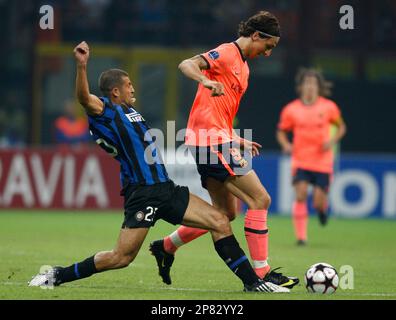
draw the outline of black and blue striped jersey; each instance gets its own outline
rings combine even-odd
[[[104,110],[102,115],[96,116],[88,115],[89,126],[91,134],[96,142],[101,147],[118,161],[121,163],[121,184],[124,188],[127,184],[142,185],[152,185],[165,182],[170,181],[162,160],[160,152],[154,142],[149,130],[150,129],[142,115],[133,108],[122,105],[113,104],[107,97],[100,97],[104,104]]]

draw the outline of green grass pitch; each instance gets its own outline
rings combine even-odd
[[[339,288],[335,294],[327,296],[307,293],[303,285],[296,286],[290,294],[252,294],[243,293],[241,283],[218,257],[213,247],[210,236],[206,235],[189,244],[178,251],[172,272],[173,285],[169,286],[162,283],[158,275],[155,260],[148,252],[149,241],[162,237],[175,229],[161,220],[151,230],[136,260],[126,269],[103,273],[84,280],[64,285],[53,290],[44,290],[40,288],[28,288],[27,283],[42,265],[67,265],[84,259],[99,251],[112,249],[116,241],[122,220],[122,213],[106,212],[102,213],[32,212],[14,212],[0,211],[0,299],[142,299],[146,300],[215,299],[251,300],[256,299],[396,299],[396,257],[395,242],[396,222],[381,220],[354,220],[332,219],[326,228],[320,227],[316,218],[311,216],[309,231],[309,245],[305,247],[296,247],[290,218],[269,215],[270,237],[270,262],[273,267],[282,266],[285,274],[298,276],[303,283],[303,274],[311,264],[318,262],[327,262],[339,269],[343,265],[353,266],[354,276],[354,290],[343,290]],[[241,216],[232,223],[235,234],[246,253],[247,248],[243,233],[243,220]]]

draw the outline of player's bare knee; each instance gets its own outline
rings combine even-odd
[[[266,192],[263,192],[261,193],[253,198],[252,197],[248,203],[249,209],[256,210],[266,210],[270,207],[271,203],[271,199],[270,195]]]
[[[270,195],[267,193],[266,192],[264,207],[264,209],[268,209],[271,205],[272,200]]]
[[[232,233],[230,225],[230,222],[228,217],[224,215],[222,215],[217,217],[216,222],[215,231],[221,234],[227,234]]]

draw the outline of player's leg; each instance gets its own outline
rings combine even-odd
[[[327,224],[328,220],[328,192],[321,187],[317,186],[314,187],[313,200],[313,205],[318,214],[318,217],[321,225],[324,226]]]
[[[285,288],[280,287],[271,283],[266,283],[258,278],[243,251],[240,247],[232,232],[230,223],[228,219],[225,215],[203,200],[194,195],[188,193],[188,188],[178,186],[174,186],[170,192],[172,192],[171,197],[167,197],[166,204],[158,208],[158,216],[164,220],[173,224],[181,223],[186,226],[208,230],[211,232],[216,251],[228,266],[242,281],[247,291],[286,292]]]
[[[255,270],[259,277],[263,278],[270,270],[267,259],[268,259],[268,236],[267,217],[268,211],[271,201],[270,196],[262,184],[254,171],[250,171],[249,173],[243,176],[237,176],[229,177],[224,184],[229,191],[248,205],[248,210],[245,219],[245,235]]]
[[[222,150],[223,146],[209,147],[200,147],[190,146],[189,151],[194,158],[197,164],[198,173],[200,174],[203,188],[207,189],[211,197],[212,203],[213,205],[232,219],[234,219],[233,212],[226,207],[228,203],[233,204],[235,200],[230,198],[234,197],[224,188],[223,182],[229,174],[223,166],[218,156],[219,152],[219,149]],[[164,248],[167,253],[174,254],[179,247],[207,233],[206,230],[191,228],[185,226],[181,226],[174,232],[170,235],[164,238]],[[156,244],[160,247],[160,242]]]
[[[322,226],[326,225],[328,221],[328,194],[330,183],[330,174],[321,172],[312,172],[312,182],[314,185],[313,201],[313,205],[318,215],[319,221]]]
[[[164,283],[169,284],[173,283],[170,276],[170,271],[174,261],[175,257],[174,255],[178,248],[209,232],[206,230],[182,225],[171,234],[163,239],[154,241],[150,245],[150,250],[152,254],[156,259],[159,270],[159,273]],[[223,183],[212,178],[208,178],[205,183],[205,185],[210,195],[213,206],[228,217],[231,222],[234,219],[236,214],[236,197],[231,194],[225,187]]]
[[[271,198],[254,171],[252,170],[244,176],[234,176],[230,177],[225,181],[225,185],[229,191],[248,205],[248,210],[245,219],[245,235],[248,245],[254,268],[257,275],[265,280],[282,286],[291,288],[299,282],[298,278],[282,276],[282,274],[270,269],[268,262],[268,232],[267,219],[268,209],[271,202]]]
[[[53,270],[49,270],[46,274],[37,275],[30,283],[30,286],[53,285],[57,286],[65,283],[83,279],[91,276],[96,273],[103,272],[109,270],[118,269],[126,267],[135,259],[148,232],[149,228],[130,229],[126,228],[121,230],[116,247],[111,251],[106,251],[100,252],[91,257],[88,258],[81,262],[75,263],[67,267],[54,267]]]
[[[233,221],[238,213],[237,204],[238,199],[228,190],[224,183],[208,176],[207,181],[207,189],[209,194],[212,201],[212,205],[219,211],[228,217],[229,221]]]
[[[96,269],[100,272],[114,269],[118,269],[126,267],[135,259],[140,249],[149,230],[148,228],[141,228],[133,229],[125,228],[120,231],[118,242],[115,248],[111,251],[106,251],[100,252],[95,255],[95,263]]]
[[[298,245],[305,245],[307,240],[308,216],[308,208],[307,203],[308,191],[309,183],[304,180],[299,180],[294,182],[295,198],[292,208],[292,217],[296,239]]]
[[[237,207],[236,197],[229,192],[225,187],[223,183],[214,179],[209,177],[207,180],[206,186],[212,201],[212,205],[221,212],[226,215],[227,215],[230,221],[234,221],[237,211],[236,205]],[[177,250],[180,247],[207,233],[207,230],[188,227],[186,226],[181,226],[171,234],[164,238],[164,248],[167,253],[174,254]]]
[[[238,243],[232,232],[231,226],[229,220],[226,216],[209,204],[194,195],[190,195],[190,201],[182,223],[188,226],[202,228],[210,230],[215,248],[218,254],[228,266],[242,281],[246,291],[262,291],[260,290],[256,290],[257,286],[261,286],[260,278],[256,274],[250,264],[248,259]],[[273,286],[274,292],[288,292],[288,290],[283,291],[281,287],[275,286],[271,283],[266,283],[266,285]]]

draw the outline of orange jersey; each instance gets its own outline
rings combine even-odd
[[[237,113],[241,99],[248,87],[249,69],[247,62],[242,55],[242,51],[236,42],[223,44],[215,49],[201,55],[207,62],[209,69],[201,71],[210,80],[219,82],[223,84],[225,95],[217,97],[211,97],[211,90],[206,88],[200,83],[191,111],[188,122],[185,143],[188,145],[205,146],[221,144],[229,142],[233,140],[233,121]]]
[[[60,131],[66,136],[71,137],[75,137],[87,135],[88,131],[88,123],[86,119],[82,117],[75,119],[71,119],[65,116],[60,116],[55,122],[55,128]]]
[[[340,120],[341,114],[337,105],[332,101],[323,97],[319,97],[315,104],[307,106],[299,99],[293,101],[284,107],[281,114],[278,129],[285,131],[291,131],[293,135],[292,168],[294,170],[298,168],[314,171],[328,173],[333,173],[333,163],[334,159],[333,150],[323,151],[323,144],[329,141],[331,137],[331,124]]]

